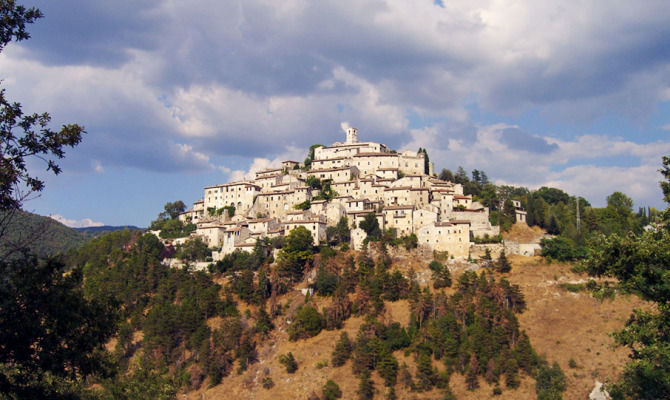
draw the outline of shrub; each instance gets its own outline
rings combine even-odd
[[[583,246],[577,246],[571,239],[561,236],[550,239],[542,239],[540,243],[542,249],[540,254],[544,257],[564,262],[565,261],[571,261],[586,258],[587,254],[586,248]]]
[[[323,388],[323,400],[333,400],[342,397],[342,393],[340,389],[338,384],[332,380],[328,380]]]
[[[274,385],[274,383],[271,377],[264,377],[262,380],[262,387],[265,389],[269,389],[273,387]]]
[[[316,281],[315,279],[314,288],[317,294],[324,296],[328,296],[332,294],[335,290],[339,282],[339,276],[326,270],[326,269],[321,266],[317,272]]]
[[[538,396],[538,400],[555,400],[562,399],[562,394],[566,388],[566,377],[556,362],[554,362],[553,366],[541,365],[537,372],[536,383],[536,391]]]
[[[300,308],[295,315],[295,319],[294,320],[288,329],[289,336],[289,340],[294,341],[301,338],[307,338],[315,336],[321,331],[323,323],[321,314],[314,308],[308,305],[305,305]]]
[[[279,362],[285,366],[287,372],[291,374],[298,370],[298,365],[292,353],[290,352],[282,356],[281,354],[279,357]]]

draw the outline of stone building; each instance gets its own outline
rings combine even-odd
[[[198,228],[192,235],[202,237],[210,247],[222,249],[215,256],[222,257],[237,249],[249,250],[257,240],[285,235],[300,226],[305,227],[312,235],[315,245],[326,243],[326,227],[336,225],[342,217],[346,217],[351,228],[351,246],[359,249],[365,239],[365,232],[359,228],[360,222],[370,213],[374,214],[382,230],[393,229],[397,236],[417,235],[419,245],[438,251],[445,251],[454,257],[469,257],[470,234],[477,236],[498,231],[488,221],[488,210],[473,202],[471,196],[464,196],[462,185],[439,180],[432,175],[433,163],[426,163],[424,153],[412,151],[395,152],[382,143],[358,142],[358,130],[350,127],[346,132],[345,141],[315,148],[311,165],[307,167],[295,161],[283,161],[280,168],[272,168],[257,172],[253,180],[233,182],[205,187],[203,199],[195,203],[192,209],[182,214],[179,219],[196,223]],[[319,196],[319,191],[307,186],[306,181],[311,175],[329,183],[336,196],[329,200]],[[216,211],[230,205],[236,209],[233,217]]]

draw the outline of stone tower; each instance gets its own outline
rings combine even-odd
[[[356,128],[350,127],[346,129],[346,143],[349,144],[353,144],[358,142],[358,133]]]

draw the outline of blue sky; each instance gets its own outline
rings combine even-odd
[[[81,145],[67,153],[60,176],[45,176],[48,185],[42,195],[26,204],[26,209],[45,215],[56,215],[71,225],[103,224],[147,226],[166,202],[180,199],[188,203],[201,199],[204,186],[228,181],[287,159],[303,160],[308,146],[342,139],[342,122],[359,128],[360,139],[383,142],[397,149],[426,148],[437,168],[483,169],[495,183],[536,187],[550,185],[584,197],[599,207],[613,191],[622,191],[634,199],[636,206],[664,207],[658,185],[661,156],[670,154],[670,9],[665,1],[623,2],[545,1],[541,2],[356,0],[320,1],[118,1],[64,0],[24,2],[39,7],[46,17],[31,26],[32,39],[8,45],[0,56],[0,78],[9,98],[22,103],[26,112],[50,111],[55,126],[76,121],[88,130]],[[31,166],[38,173],[45,166],[35,161]]]

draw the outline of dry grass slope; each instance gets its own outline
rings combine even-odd
[[[569,265],[557,264],[546,265],[540,257],[531,258],[511,256],[512,272],[507,276],[511,282],[520,285],[529,307],[519,317],[521,328],[527,332],[536,351],[545,355],[550,363],[558,362],[567,377],[568,388],[564,395],[565,399],[587,399],[596,378],[601,381],[615,380],[627,358],[627,350],[615,346],[608,333],[621,328],[634,307],[645,307],[637,298],[619,296],[613,300],[598,301],[585,292],[573,293],[560,288],[561,283],[583,281],[586,277],[571,272]],[[355,399],[359,380],[352,374],[351,361],[339,368],[330,367],[331,353],[341,331],[323,331],[316,337],[295,342],[288,341],[286,318],[282,317],[276,322],[277,328],[258,348],[259,361],[241,375],[236,375],[234,371],[217,386],[188,393],[185,398],[196,400],[214,399],[307,399],[313,391],[320,396],[322,386],[331,378],[341,387],[344,399]],[[457,398],[461,400],[491,398],[492,388],[480,378],[480,388],[474,391],[466,390],[463,376],[453,375],[450,385]],[[421,276],[429,277],[427,270],[428,259],[417,259],[416,255],[400,253],[394,256],[394,264],[402,271],[407,271],[410,266]],[[535,381],[522,375],[521,386],[516,390],[505,389],[497,399],[536,399]],[[405,325],[409,322],[409,308],[406,300],[387,304],[383,319],[398,321]],[[439,390],[421,393],[409,392],[398,385],[396,389],[399,399],[437,399],[442,397]],[[292,352],[300,366],[296,373],[290,375],[278,361],[278,355]],[[354,339],[363,319],[353,317],[345,322],[343,329]],[[280,303],[302,304],[304,298],[297,290],[281,298]],[[414,374],[416,365],[412,355],[406,357],[402,350],[394,353],[400,364],[406,362]],[[377,373],[372,374],[377,392],[375,398],[385,398],[387,391]],[[262,387],[262,379],[267,376],[272,378],[275,386],[268,390]],[[330,299],[317,299],[318,308],[328,305]],[[457,277],[467,266],[461,266],[452,271],[452,276]],[[327,360],[328,366],[317,368],[317,364]],[[571,358],[577,365],[576,369],[569,366]],[[444,366],[434,363],[439,370]]]

